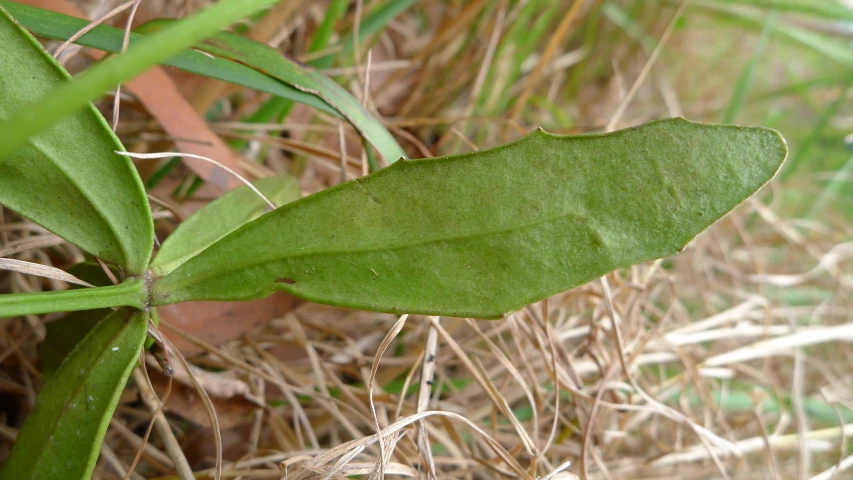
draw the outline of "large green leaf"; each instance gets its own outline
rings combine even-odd
[[[165,275],[209,246],[246,223],[262,215],[268,208],[265,202],[254,192],[247,187],[243,186],[232,190],[199,210],[180,225],[164,242],[151,264],[151,269],[158,275]],[[295,178],[287,173],[254,181],[253,185],[278,207],[301,198],[301,189]]]
[[[147,332],[148,314],[124,308],[107,316],[78,344],[43,388],[37,399],[35,407],[26,420],[7,461],[0,473],[0,480],[81,480],[90,478],[98,455],[103,437],[126,381],[137,359]]]
[[[0,202],[96,256],[126,268],[129,273],[138,274],[143,271],[150,257],[153,241],[153,230],[147,198],[133,164],[127,158],[113,153],[124,148],[91,104],[86,108],[66,117],[47,130],[30,138],[24,146],[13,153],[0,157]],[[4,120],[70,77],[26,30],[22,30],[0,6],[0,121]]]
[[[488,150],[442,158],[401,161],[375,174],[334,187],[273,211],[230,234],[165,277],[153,281],[152,303],[159,305],[190,300],[224,300],[261,298],[279,289],[313,301],[368,310],[495,318],[545,297],[580,285],[619,267],[675,254],[699,233],[750,196],[776,173],[787,153],[780,134],[770,129],[698,124],[681,119],[669,119],[605,135],[555,136],[539,130],[516,142]]]

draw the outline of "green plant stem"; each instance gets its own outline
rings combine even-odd
[[[0,295],[0,318],[23,315],[55,312],[87,310],[110,307],[126,306],[143,309],[146,303],[145,283],[140,278],[131,278],[120,284],[112,286],[31,293],[8,294]]]
[[[24,144],[29,137],[49,127],[62,118],[84,107],[90,102],[118,84],[141,73],[152,65],[158,64],[230,24],[279,0],[224,0],[143,40],[123,54],[112,57],[92,67],[73,81],[62,84],[41,99],[21,109],[7,121],[0,123],[0,158],[8,155]]]

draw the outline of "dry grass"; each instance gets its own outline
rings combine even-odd
[[[774,183],[699,237],[679,256],[633,267],[531,306],[501,321],[393,316],[305,304],[239,339],[215,346],[187,336],[202,352],[189,359],[200,383],[211,396],[222,427],[223,478],[339,478],[353,475],[431,478],[831,478],[833,467],[850,468],[853,427],[853,360],[847,343],[853,341],[852,225],[840,202],[808,218],[797,212],[796,203],[825,193],[828,180],[851,181],[844,174],[803,173]],[[618,111],[617,128],[681,112],[697,120],[718,121],[757,42],[758,31],[732,26],[726,33],[702,27],[705,18],[697,8],[686,8],[687,28],[676,28],[655,64],[647,61],[680,2],[578,2],[544,2],[529,19],[520,4],[508,2],[423,2],[394,20],[359,58],[371,61],[370,70],[347,60],[336,71],[356,95],[387,117],[389,126],[413,156],[440,155],[495,145],[540,124],[553,132],[603,130]],[[261,155],[262,165],[245,160],[243,168],[255,175],[287,169],[298,171],[308,193],[362,174],[363,154],[354,132],[331,118],[297,107],[283,125],[261,125],[251,135],[240,121],[266,98],[234,89],[218,103],[220,121],[211,124],[225,138],[252,139],[246,155]],[[200,478],[212,477],[215,454],[212,431],[187,375],[177,374],[165,411],[173,435],[153,433],[131,478],[173,478],[182,456]],[[4,457],[40,385],[38,345],[52,316],[0,320],[0,460]],[[139,398],[150,386],[138,383],[127,387],[107,438],[94,478],[121,478],[136,455],[153,414]],[[82,259],[80,251],[7,211],[0,225],[0,256],[65,267]],[[809,53],[773,42],[756,83],[768,92],[812,75]],[[321,2],[304,2],[271,38],[292,55],[302,55],[325,11]],[[132,98],[124,100],[119,132],[127,145],[155,150],[169,144],[159,127],[137,111]],[[839,89],[833,84],[773,98],[786,111],[804,111],[801,128],[808,129]],[[63,288],[61,282],[9,272],[0,276],[0,290],[13,292]],[[767,108],[756,94],[742,107],[744,123],[761,123]],[[605,4],[636,12],[637,22],[620,28]],[[357,3],[344,19],[344,27],[377,2]],[[150,367],[152,388],[162,394],[166,381]],[[181,170],[166,180],[170,188],[187,181]],[[158,7],[143,1],[138,16],[150,17]],[[191,91],[199,81],[178,75],[179,84]],[[183,335],[167,324],[162,330],[174,339]],[[773,75],[790,64],[797,75]],[[157,217],[168,220],[173,215],[157,207]],[[546,33],[559,27],[561,42]],[[830,121],[847,119],[842,108]],[[267,136],[278,127],[288,136]],[[538,32],[536,20],[550,26]],[[794,153],[801,137],[791,139]]]

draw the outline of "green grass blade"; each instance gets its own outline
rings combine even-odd
[[[159,32],[130,47],[126,53],[112,57],[94,66],[82,74],[75,81],[62,83],[42,98],[19,109],[0,125],[0,159],[16,151],[32,136],[46,129],[61,119],[87,106],[89,102],[103,95],[103,92],[155,65],[160,63],[241,18],[272,4],[278,0],[224,0]]]
[[[246,223],[266,213],[267,205],[263,200],[246,186],[232,190],[199,210],[180,225],[164,242],[151,264],[152,270],[158,275],[164,275],[170,272],[217,241]],[[301,198],[301,189],[296,179],[288,174],[282,174],[251,182],[276,205],[281,206]]]
[[[853,178],[853,157],[850,157],[844,165],[835,172],[832,178],[823,189],[808,211],[805,217],[814,219],[834,201],[837,201],[842,195],[844,190],[848,184],[845,178]]]
[[[747,6],[775,11],[781,13],[808,15],[839,21],[853,21],[853,10],[844,6],[837,0],[705,0],[705,3],[717,3],[723,5]]]
[[[130,373],[136,362],[147,332],[148,316],[143,312],[121,309],[104,318],[75,348],[40,392],[34,409],[26,420],[7,460],[0,473],[0,480],[83,480],[91,477],[105,432]]]
[[[93,255],[122,267],[130,274],[139,274],[144,271],[150,257],[153,243],[153,226],[146,194],[136,170],[130,160],[114,153],[125,150],[99,112],[89,102],[83,102],[81,109],[55,123],[48,129],[24,140],[22,147],[0,155],[0,203],[41,225]],[[71,77],[41,46],[28,32],[17,25],[0,5],[0,102],[0,121],[7,120],[53,89],[57,85],[68,81]],[[14,124],[5,123],[0,128],[0,144],[12,142]],[[50,116],[45,110],[41,115]]]
[[[607,1],[602,5],[601,10],[604,16],[609,20],[624,30],[628,36],[632,38],[640,44],[646,52],[651,53],[657,44],[658,39],[647,32],[625,11],[612,1]]]
[[[334,81],[322,73],[288,59],[269,46],[229,32],[221,32],[201,43],[196,48],[221,58],[225,58],[240,63],[302,91],[315,95],[334,108],[380,152],[386,162],[390,164],[407,155],[379,120],[375,117],[356,99]],[[173,21],[157,19],[156,24],[169,25]]]
[[[329,4],[323,21],[315,33],[309,46],[308,53],[320,51],[326,48],[334,32],[334,28],[338,20],[344,15],[349,4],[349,0],[332,0]],[[261,105],[246,121],[252,123],[258,123],[281,122],[290,113],[295,103],[290,99],[282,97],[273,97]],[[333,63],[334,55],[328,55],[322,58],[309,62],[311,66],[318,67],[323,66],[328,67]],[[242,140],[232,143],[237,148],[242,148],[248,143]],[[328,58],[328,61],[322,60]]]
[[[777,16],[775,13],[769,13],[766,19],[759,40],[751,57],[741,74],[735,87],[735,90],[724,114],[722,123],[727,124],[732,123],[737,113],[740,109],[744,102],[747,91],[752,80],[756,65],[761,59],[769,37],[775,27]]]
[[[359,45],[364,45],[368,38],[385,28],[386,24],[405,11],[417,2],[417,0],[391,0],[364,17],[359,26]],[[355,44],[355,39],[354,32],[350,32],[341,43],[341,51],[335,54],[330,54],[319,58],[309,63],[316,68],[327,68],[331,67],[336,56],[341,57],[345,56],[353,51]]]
[[[336,110],[314,95],[303,92],[248,67],[225,59],[214,58],[194,50],[184,50],[161,63],[196,74],[237,84],[299,102],[332,114],[338,115]],[[20,23],[37,35],[58,40],[66,40],[89,23],[85,20],[30,6],[0,0]],[[96,27],[75,42],[80,45],[120,54],[124,30],[102,25]],[[130,44],[134,45],[146,38],[141,33],[146,25],[142,25],[138,31],[130,34]]]
[[[853,47],[847,42],[836,41],[825,35],[818,34],[792,23],[786,23],[783,28],[776,28],[773,33],[780,39],[792,44],[797,44],[811,49],[836,62],[847,65],[853,64]],[[702,13],[710,16],[723,18],[728,24],[737,24],[757,30],[763,28],[765,15],[760,11],[727,8],[710,2],[699,3],[691,2],[691,11]]]
[[[331,0],[327,8],[325,17],[314,33],[307,52],[317,52],[326,48],[335,30],[336,23],[345,15],[350,0]]]
[[[565,291],[621,267],[678,253],[689,241],[768,182],[786,157],[786,145],[778,133],[769,129],[697,124],[681,119],[669,119],[607,135],[559,136],[539,131],[502,147],[442,158],[401,161],[374,174],[328,189],[273,211],[235,231],[153,284],[152,303],[158,305],[194,300],[249,300],[283,290],[312,301],[367,310],[487,318],[495,318],[548,296]]]
[[[195,73],[267,92],[282,98],[274,101],[274,116],[290,101],[296,101],[348,119],[391,163],[405,154],[381,123],[342,88],[323,74],[303,67],[285,58],[269,47],[234,34],[222,33],[216,37],[241,49],[238,54],[229,54],[226,49],[198,45],[199,49],[219,56],[213,59],[197,51],[191,50],[180,52],[162,63]],[[85,21],[53,12],[10,3],[10,9],[19,21],[38,35],[59,39],[67,39],[85,25]],[[76,43],[87,46],[113,52],[120,52],[124,31],[111,27],[99,26],[79,39]],[[141,26],[131,38],[131,46],[136,45],[143,39],[177,22],[172,20],[156,20]]]
[[[416,0],[392,0],[368,14],[363,20],[359,27],[359,37],[362,42],[385,27],[388,22],[403,12],[416,2]],[[349,0],[333,0],[330,4],[325,18],[312,39],[308,52],[317,52],[325,49],[328,45],[335,21],[343,15],[348,4]],[[253,123],[267,123],[273,121],[279,122],[288,115],[293,106],[292,100],[281,97],[276,97],[264,103],[247,121]],[[354,42],[354,36],[351,32],[341,43],[341,51],[323,56],[308,62],[311,67],[321,69],[330,68],[334,63],[336,56],[345,55],[353,50]]]
[[[847,93],[853,85],[853,71],[851,71],[842,85],[840,91],[837,96],[823,111],[811,130],[808,136],[800,143],[799,147],[791,159],[786,165],[781,174],[781,178],[786,179],[797,170],[812,148],[818,142],[822,135],[829,125],[830,120],[834,117],[841,107],[847,97]]]

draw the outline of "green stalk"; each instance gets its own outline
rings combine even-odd
[[[179,52],[240,19],[274,3],[279,0],[224,0],[141,41],[136,46],[131,46],[125,54],[114,56],[94,66],[79,76],[76,80],[62,84],[41,99],[21,109],[8,120],[0,124],[0,158],[12,153],[32,136],[48,128],[62,118],[84,107],[90,102],[118,84],[141,73],[153,65],[161,63]]]
[[[145,283],[140,278],[131,278],[120,284],[111,286],[31,293],[8,294],[0,295],[0,318],[24,315],[57,312],[86,310],[111,307],[126,306],[143,309],[146,303]]]

